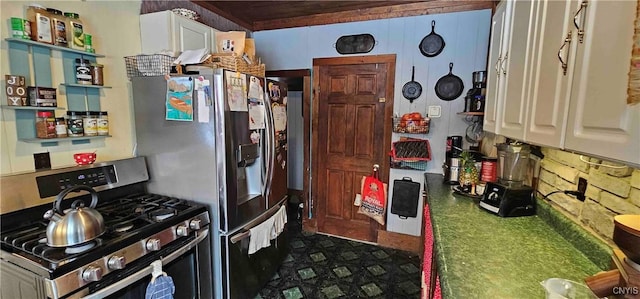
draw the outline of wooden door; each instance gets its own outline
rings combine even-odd
[[[579,151],[613,159],[640,164],[640,105],[627,105],[627,90],[629,86],[629,73],[633,43],[634,25],[636,14],[637,1],[588,1],[587,6],[579,13],[584,15],[584,22],[580,21],[581,15],[577,16],[584,31],[584,42],[577,41],[577,49],[565,144],[566,149]]]
[[[358,207],[353,205],[355,195],[360,192],[361,177],[371,173],[373,164],[381,165],[380,176],[383,181],[388,182],[389,161],[387,154],[390,149],[393,85],[395,74],[395,55],[381,55],[343,58],[314,59],[314,84],[316,99],[314,103],[313,148],[315,152],[314,175],[314,215],[317,219],[318,231],[360,240],[376,242],[379,224],[365,215],[357,213]]]

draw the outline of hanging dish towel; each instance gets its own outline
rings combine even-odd
[[[164,274],[152,279],[148,285],[146,289],[145,299],[173,299],[173,295],[175,291],[175,286],[172,278]]]
[[[283,231],[285,226],[287,222],[287,213],[285,205],[282,205],[280,209],[271,217],[274,218],[274,226],[271,235],[270,239],[272,240],[277,238],[279,234]]]
[[[250,255],[256,252],[262,248],[269,247],[270,245],[271,235],[273,230],[275,217],[271,217],[260,224],[250,229],[250,240],[249,244],[248,253]]]

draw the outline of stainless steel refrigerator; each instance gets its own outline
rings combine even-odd
[[[132,79],[133,103],[136,131],[136,155],[146,156],[150,178],[148,191],[187,199],[208,204],[213,221],[212,252],[213,271],[211,284],[216,298],[253,298],[277,270],[288,252],[288,244],[286,228],[269,246],[249,255],[250,229],[261,223],[277,212],[287,200],[286,87],[277,82],[220,69],[210,69],[197,75],[162,77],[137,77]]]

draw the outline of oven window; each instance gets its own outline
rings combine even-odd
[[[163,271],[167,273],[168,276],[172,277],[175,287],[174,299],[190,299],[197,298],[196,288],[197,286],[196,261],[195,251],[191,249],[191,251],[168,264],[163,266]],[[129,285],[126,289],[121,290],[107,297],[109,299],[140,299],[145,298],[146,289],[151,279],[150,275]]]

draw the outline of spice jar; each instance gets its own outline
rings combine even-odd
[[[67,127],[67,123],[65,119],[62,117],[58,118],[55,118],[55,128],[56,134],[58,138],[68,137]]]
[[[84,33],[82,21],[79,18],[79,14],[71,12],[65,12],[64,15],[68,18],[69,22],[68,35],[68,43],[70,48],[85,51],[84,38]]]
[[[91,85],[92,83],[92,78],[91,73],[90,64],[89,60],[77,58],[76,60],[75,58],[76,66],[76,82],[79,84]]]
[[[67,37],[67,18],[63,16],[62,11],[52,8],[47,8],[47,12],[51,13],[51,28],[53,43],[54,45],[66,47],[68,46]]]
[[[105,136],[105,135],[109,135],[109,127],[108,112],[106,111],[101,111],[97,120],[97,127],[98,135]]]
[[[84,112],[74,111],[67,111],[67,127],[68,137],[80,137],[84,136],[83,119]]]
[[[37,111],[36,116],[36,138],[56,138],[56,128],[54,115],[52,111]]]
[[[104,85],[103,76],[103,64],[91,63],[91,68],[92,84],[95,85],[100,85],[100,86]]]
[[[84,136],[98,136],[97,125],[98,112],[91,111],[87,111],[84,116],[83,121]]]

